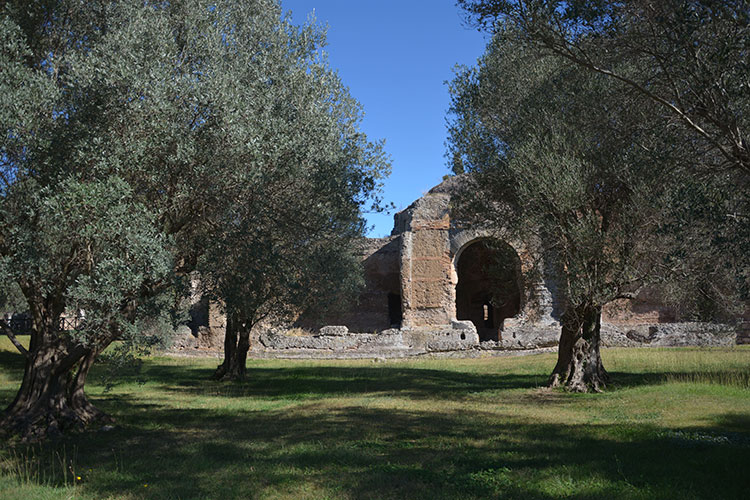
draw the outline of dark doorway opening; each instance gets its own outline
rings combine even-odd
[[[399,328],[401,325],[403,317],[402,311],[401,296],[400,294],[388,293],[388,305],[389,323],[392,328]]]
[[[461,252],[457,265],[458,282],[456,288],[456,314],[458,320],[471,320],[476,327],[481,340],[500,340],[504,320],[518,314],[521,309],[521,279],[520,260],[516,252],[508,244],[486,240],[481,240],[471,244]]]

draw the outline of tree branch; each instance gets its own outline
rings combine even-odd
[[[542,37],[540,41],[550,50],[578,65],[612,78],[622,82],[654,101],[666,107],[689,127],[713,145],[729,163],[736,165],[741,169],[748,170],[749,168],[742,159],[737,157],[708,132],[704,129],[682,110],[669,101],[649,90],[634,80],[608,69],[599,66],[587,56],[583,50],[579,49],[584,54],[583,58],[572,51],[569,42],[563,39],[562,43],[557,43],[553,40],[546,40]]]
[[[28,351],[20,342],[16,337],[14,333],[5,320],[0,321],[0,327],[2,330],[8,337],[13,344],[19,351],[22,355],[28,359],[30,356]]]

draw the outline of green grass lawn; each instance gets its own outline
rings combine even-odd
[[[726,349],[609,349],[602,355],[614,382],[604,395],[580,395],[542,389],[556,357],[552,354],[505,358],[386,361],[249,361],[247,382],[226,384],[208,381],[217,360],[154,357],[145,360],[141,375],[127,374],[107,393],[94,372],[88,390],[94,401],[118,420],[115,429],[66,438],[60,442],[29,446],[6,444],[0,448],[0,498],[109,499],[380,498],[408,499],[479,498],[749,498],[750,483],[750,348]],[[11,401],[22,374],[22,361],[4,338],[0,344],[0,405]]]

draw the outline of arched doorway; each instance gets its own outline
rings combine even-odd
[[[505,243],[487,240],[480,240],[470,244],[459,253],[456,269],[458,278],[456,289],[456,317],[460,320],[471,320],[476,327],[481,340],[500,340],[504,320],[518,314],[521,309],[521,272],[520,260],[514,249]]]

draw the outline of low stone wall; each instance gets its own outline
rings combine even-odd
[[[334,355],[342,357],[403,357],[424,354],[430,352],[461,351],[478,346],[479,340],[475,327],[468,322],[455,322],[441,329],[389,329],[379,333],[350,333],[344,326],[324,327],[318,334],[307,336],[288,335],[283,329],[272,329],[260,334],[258,344],[254,346],[253,352],[261,354],[275,353],[282,356],[305,357],[317,357],[321,355]]]
[[[632,325],[620,325],[603,323],[601,333],[603,347],[641,347],[645,346],[662,347],[685,346],[729,346],[734,344],[737,338],[737,329],[733,325],[691,322],[663,323]],[[545,326],[522,324],[506,328],[502,333],[502,340],[498,342],[492,341],[482,342],[480,348],[485,349],[527,350],[558,346],[560,327],[557,323]]]
[[[712,346],[730,346],[736,344],[737,330],[733,325],[690,322],[674,323],[631,325],[623,326],[607,324],[602,325],[602,344],[607,347],[614,347],[618,346],[627,347],[647,346],[660,347],[695,346],[707,347]]]
[[[255,346],[254,350],[269,351],[299,350],[301,349],[339,351],[355,351],[359,352],[370,351],[376,351],[383,348],[396,349],[405,349],[409,347],[404,344],[402,332],[396,329],[386,330],[380,333],[351,333],[321,334],[306,336],[286,335],[284,330],[273,329],[262,333],[259,337],[259,345]]]
[[[347,326],[329,326],[321,328],[317,334],[307,335],[291,335],[289,330],[274,328],[261,332],[252,343],[251,355],[258,357],[321,358],[397,358],[430,354],[442,354],[489,355],[493,353],[554,349],[557,345],[561,327],[555,323],[542,326],[535,324],[516,324],[503,330],[501,340],[480,342],[474,325],[468,321],[454,321],[451,325],[435,328],[388,329],[378,333],[349,333]],[[737,328],[730,325],[703,323],[668,323],[664,324],[626,325],[602,324],[602,346],[607,347],[731,346],[735,344],[737,337]],[[207,336],[208,330],[196,338],[186,330],[176,337],[173,350],[183,352],[195,350],[202,351],[220,351],[222,346],[218,339]]]
[[[547,325],[529,324],[520,324],[507,327],[502,331],[501,340],[496,342],[492,341],[483,342],[481,348],[486,349],[524,350],[544,348],[557,346],[560,336],[560,326],[556,323],[552,323]]]

